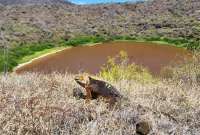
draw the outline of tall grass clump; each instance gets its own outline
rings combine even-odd
[[[145,68],[139,65],[133,64],[135,63],[129,64],[129,61],[127,53],[123,51],[122,51],[115,57],[113,58],[109,57],[107,63],[102,67],[100,72],[99,75],[103,78],[110,81],[116,81],[125,79],[132,80],[133,80],[144,83],[151,82],[154,80],[153,77],[149,71]]]
[[[194,53],[191,59],[187,60],[181,64],[177,66],[174,67],[170,66],[164,67],[161,71],[161,77],[168,80],[175,81],[180,81],[184,84],[191,84],[189,85],[195,84],[199,84],[200,86],[200,54],[199,52],[195,52],[197,53]]]

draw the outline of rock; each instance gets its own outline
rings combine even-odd
[[[136,126],[136,133],[139,135],[145,135],[149,134],[149,133],[151,130],[151,126],[148,122],[144,121],[137,123]]]
[[[85,99],[85,96],[80,88],[74,88],[73,91],[73,96],[77,98],[78,99]]]

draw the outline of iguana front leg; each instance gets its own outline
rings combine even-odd
[[[85,87],[86,91],[86,103],[89,103],[92,98],[91,89],[90,87]]]

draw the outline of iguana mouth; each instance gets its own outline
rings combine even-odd
[[[77,82],[79,82],[81,80],[78,78],[73,79]]]
[[[82,83],[80,79],[78,78],[73,79],[78,83]]]
[[[79,76],[75,77],[74,79],[77,83],[83,87],[85,87],[86,84],[81,81],[85,79],[84,78]]]

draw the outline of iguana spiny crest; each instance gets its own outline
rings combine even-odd
[[[116,98],[120,98],[122,97],[119,92],[115,87],[108,83],[104,81],[95,79],[90,76],[86,75],[80,75],[75,77],[75,81],[86,90],[86,98],[88,99],[92,99],[100,97],[109,98],[110,100],[110,101],[114,102],[118,99]]]

